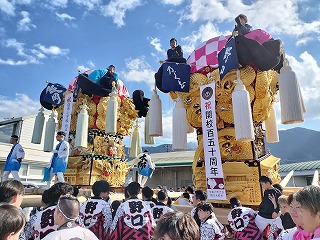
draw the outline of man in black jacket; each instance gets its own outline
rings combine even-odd
[[[260,231],[263,232],[267,225],[272,224],[275,220],[277,218],[279,211],[280,207],[279,209],[278,199],[281,195],[280,191],[272,186],[272,180],[267,176],[261,176],[259,180],[261,187],[265,190],[264,193],[262,201],[259,206],[259,211],[257,216],[256,217],[255,222]],[[275,198],[277,205],[275,209],[271,199],[271,198]]]
[[[171,38],[173,39],[170,39],[170,44],[171,48],[167,50],[167,59],[176,58],[183,58],[183,53],[182,49],[180,45],[177,45],[177,40],[175,38]]]

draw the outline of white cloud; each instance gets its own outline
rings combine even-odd
[[[57,56],[59,55],[63,56],[68,54],[69,53],[69,49],[61,49],[60,47],[56,46],[53,45],[53,46],[46,47],[46,46],[39,44],[35,44],[36,47],[45,54],[49,55],[53,55]]]
[[[144,56],[141,56],[143,57],[132,59],[130,58],[125,60],[126,64],[126,71],[122,71],[121,74],[123,77],[125,81],[134,82],[146,82],[153,90],[155,81],[154,76],[155,71],[153,70],[146,60]]]
[[[315,39],[311,37],[303,37],[305,38],[298,39],[297,43],[296,41],[296,46],[306,45],[307,43]]]
[[[46,58],[46,55],[44,54],[40,51],[36,49],[31,49],[31,52],[40,59],[42,59]]]
[[[15,15],[14,10],[15,12],[15,8],[14,3],[7,0],[0,0],[0,10],[8,15],[13,16]]]
[[[39,108],[40,108],[40,102],[32,99],[27,95],[22,93],[17,93],[16,92],[15,97],[11,98],[3,96],[0,95],[0,119],[6,118],[19,117],[23,116],[30,115],[37,113]]]
[[[91,69],[95,68],[95,63],[91,60],[90,59],[87,63],[88,64],[90,64],[88,65],[92,68]]]
[[[29,17],[29,13],[25,11],[22,11],[21,13],[22,19],[19,21],[18,21],[17,25],[18,31],[29,31],[33,28],[37,28],[35,27],[37,26],[31,23],[31,19]]]
[[[27,60],[20,60],[16,61],[12,59],[9,59],[11,58],[5,60],[5,59],[0,58],[0,66],[1,64],[5,65],[9,65],[13,66],[24,65],[30,64],[31,63]]]
[[[150,44],[155,47],[156,51],[158,51],[160,53],[165,54],[165,50],[161,48],[163,47],[162,46],[159,38],[151,38]]]
[[[194,31],[186,37],[181,39],[187,44],[182,45],[183,50],[185,55],[186,57],[188,53],[189,54],[194,50],[196,46],[203,42],[215,37],[222,35],[228,35],[232,33],[230,32],[223,32],[219,31],[216,25],[209,21],[208,22],[200,26],[198,31]]]
[[[195,22],[199,20],[205,20],[203,21],[212,20],[224,20],[230,17],[230,9],[228,5],[226,6],[225,7],[223,3],[226,1],[216,0],[192,0],[190,4],[186,7],[186,11],[181,18],[190,20],[193,22]],[[234,1],[235,5],[238,0]],[[218,13],[219,14],[214,14],[214,13]]]
[[[21,65],[34,64],[38,64],[40,63],[39,59],[43,59],[47,57],[47,55],[56,56],[63,56],[68,54],[69,53],[69,49],[62,49],[56,46],[51,46],[47,47],[40,44],[35,44],[36,49],[26,49],[24,43],[18,42],[16,39],[12,38],[11,39],[7,39],[2,41],[1,43],[4,47],[11,48],[15,49],[17,51],[17,55],[24,58],[20,60],[16,60],[11,58],[4,59],[0,58],[0,64],[7,65]]]
[[[12,38],[10,39],[8,39],[3,42],[3,45],[6,47],[11,48],[15,48],[20,56],[24,51],[24,44],[20,42],[19,43],[16,39]]]
[[[66,13],[60,13],[62,14],[56,13],[56,17],[57,16],[59,20],[63,21],[68,20],[73,20],[77,18],[71,16]]]
[[[49,0],[47,1],[50,6],[51,7],[55,8],[57,7],[62,8],[66,8],[68,4],[68,0]]]
[[[0,28],[0,36],[4,36],[6,31],[5,32],[5,28],[1,27]],[[2,0],[0,0],[0,1],[1,1]]]
[[[79,66],[78,66],[77,70],[78,68],[78,72],[79,71],[82,73],[88,70],[90,70],[90,68],[86,67],[83,65]]]
[[[0,11],[1,11],[5,13],[10,16],[15,16],[16,5],[28,5],[32,3],[34,1],[32,0],[0,0]]]
[[[186,7],[184,12],[182,15],[182,20],[185,19],[190,20],[194,22],[199,21],[215,21],[222,22],[220,21],[234,22],[234,18],[240,13],[245,13],[248,17],[249,23],[255,28],[260,28],[278,34],[284,34],[296,36],[300,36],[312,33],[320,34],[320,21],[316,20],[308,22],[304,22],[299,16],[298,7],[300,6],[298,1],[282,1],[274,0],[264,1],[262,0],[254,1],[250,4],[244,4],[242,0],[191,0],[191,3]]]
[[[162,0],[162,3],[168,5],[173,5],[177,6],[182,4],[184,1],[185,0]]]
[[[22,60],[14,60],[10,58],[6,59],[0,59],[0,64],[9,65],[24,65],[32,63],[37,64],[40,62],[34,56],[30,55],[25,52],[24,43],[19,42],[15,39],[11,38],[12,39],[7,39],[1,42],[4,47],[10,48],[14,48],[17,52],[18,55],[26,59]]]
[[[98,6],[99,6],[100,2],[101,3],[103,2],[100,0],[73,0],[76,4],[81,5],[85,7],[87,8],[85,9],[92,10]]]
[[[127,11],[133,10],[137,7],[142,5],[142,0],[111,0],[108,4],[100,7],[101,12],[103,16],[113,18],[113,22],[119,27],[121,27],[125,25],[124,19]]]

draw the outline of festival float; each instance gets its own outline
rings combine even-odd
[[[260,175],[268,175],[274,183],[280,183],[281,178],[278,172],[278,164],[280,159],[272,155],[265,147],[265,142],[275,142],[279,141],[274,105],[278,101],[276,97],[280,89],[281,119],[283,124],[290,124],[303,122],[303,115],[305,111],[298,81],[287,60],[281,41],[273,39],[270,34],[263,30],[256,29],[243,36],[219,36],[202,43],[196,48],[186,60],[180,59],[170,59],[160,67],[155,76],[157,88],[164,93],[169,93],[171,97],[176,103],[172,118],[175,118],[175,109],[180,109],[183,102],[184,112],[179,119],[173,119],[173,125],[177,122],[183,122],[184,115],[187,121],[187,125],[177,124],[174,128],[180,126],[180,135],[173,135],[173,149],[185,149],[188,126],[196,129],[197,133],[198,146],[196,150],[192,167],[195,188],[207,191],[209,200],[215,203],[228,204],[231,197],[238,197],[242,204],[252,206],[258,206],[262,199],[262,192],[259,181]],[[180,65],[190,67],[190,78],[184,76],[185,71],[180,69]],[[179,82],[175,88],[167,88],[171,81]],[[181,83],[185,83],[190,88],[186,90]],[[176,148],[174,141],[180,142]],[[285,186],[287,182],[283,180],[281,184]]]
[[[45,144],[45,151],[51,151],[53,147],[55,129],[60,129],[68,133],[71,149],[65,180],[74,186],[90,186],[97,180],[106,180],[114,187],[122,187],[129,170],[123,144],[123,138],[132,135],[132,142],[129,155],[135,157],[141,152],[138,119],[145,116],[145,141],[150,144],[154,143],[154,137],[162,136],[162,105],[157,91],[168,93],[175,104],[173,111],[173,150],[187,150],[187,133],[196,130],[198,143],[192,166],[193,180],[196,189],[207,190],[210,201],[217,203],[228,203],[228,199],[237,196],[244,205],[255,206],[260,204],[262,196],[259,180],[260,175],[269,175],[275,184],[282,181],[277,171],[280,159],[272,155],[265,147],[265,142],[279,142],[274,105],[278,101],[276,97],[280,90],[281,117],[282,123],[287,124],[302,122],[305,111],[298,81],[287,60],[280,40],[275,40],[265,30],[257,29],[245,35],[233,36],[219,36],[202,43],[186,58],[172,58],[164,62],[155,75],[154,93],[151,99],[145,98],[142,90],[135,90],[131,98],[121,80],[116,75],[111,75],[105,70],[88,71],[81,73],[72,81],[67,89],[60,85],[49,83],[40,96],[42,106],[52,112],[46,125]],[[44,124],[43,109],[37,116],[34,131],[33,142],[38,144]]]
[[[70,145],[70,152],[67,170],[65,174],[65,180],[72,185],[81,186],[91,186],[96,180],[105,180],[109,182],[112,187],[120,187],[124,185],[126,176],[129,172],[129,168],[124,150],[123,139],[126,136],[131,135],[131,128],[139,129],[138,118],[146,116],[148,99],[144,97],[143,91],[137,90],[133,92],[133,98],[129,97],[128,92],[122,81],[112,75],[108,75],[106,70],[95,70],[81,73],[72,81],[67,89],[60,85],[49,83],[43,91],[40,97],[41,105],[46,109],[51,110],[51,114],[46,124],[45,141],[44,151],[50,152],[53,148],[54,138],[56,129],[61,129],[67,133]],[[136,130],[133,134],[134,138],[132,141],[137,143],[132,145],[130,155],[134,157],[142,151],[140,141],[135,140],[140,137],[135,134]],[[41,136],[44,120],[39,124],[36,119],[33,135],[33,143],[40,143],[40,141],[35,141],[36,136]],[[96,78],[108,83],[103,86],[98,83]],[[43,116],[42,109],[36,117]],[[100,75],[105,76],[101,79]]]

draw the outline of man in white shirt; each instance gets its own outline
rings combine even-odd
[[[14,179],[20,181],[20,178],[18,173],[21,166],[22,159],[25,157],[25,153],[23,148],[22,147],[18,142],[19,138],[17,135],[12,135],[10,141],[11,145],[12,143],[13,145],[9,154],[7,157],[6,163],[4,168],[4,172],[2,178],[2,182],[8,180],[8,178],[10,173],[13,175]]]
[[[132,162],[132,166],[136,164],[137,164],[138,172],[138,181],[137,181],[141,186],[142,188],[145,185],[149,177],[150,179],[155,169],[155,165],[150,156],[148,152],[148,150],[144,150],[144,152],[139,154]]]
[[[69,152],[69,144],[65,139],[66,134],[62,131],[58,131],[56,135],[56,139],[59,143],[56,146],[55,150],[53,150],[53,155],[51,159],[50,166],[51,170],[50,174],[50,178],[48,182],[47,181],[48,189],[51,185],[51,182],[55,174],[57,176],[58,180],[58,182],[65,182],[64,178],[64,174],[67,168]]]

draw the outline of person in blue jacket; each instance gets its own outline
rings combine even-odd
[[[66,134],[62,131],[58,131],[56,135],[56,139],[59,143],[57,144],[55,149],[53,151],[53,155],[51,159],[50,165],[49,167],[51,168],[50,177],[49,181],[47,183],[48,187],[50,187],[52,179],[53,179],[54,175],[56,175],[58,179],[58,182],[65,182],[64,178],[64,174],[66,170],[68,162],[69,150],[69,144],[65,139]]]
[[[23,148],[22,147],[18,142],[19,138],[17,135],[12,135],[10,141],[11,145],[12,143],[13,145],[9,154],[7,157],[3,175],[2,178],[2,182],[8,180],[9,175],[10,173],[13,175],[14,179],[20,181],[20,178],[18,173],[21,166],[22,159],[25,157],[25,153]]]

